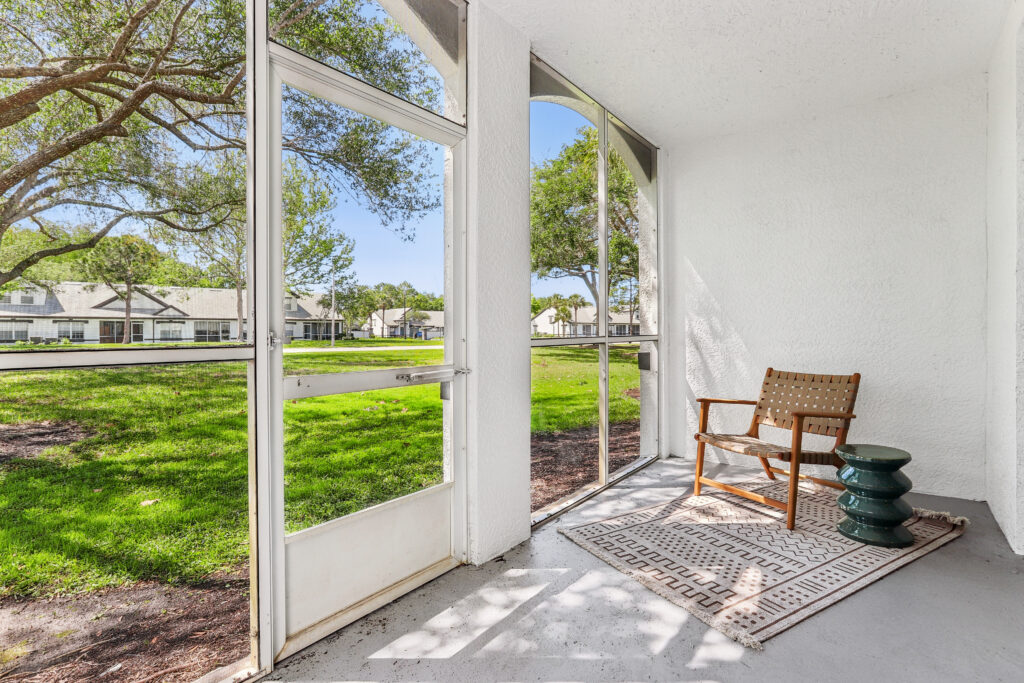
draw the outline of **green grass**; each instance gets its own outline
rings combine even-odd
[[[298,400],[285,407],[285,524],[287,532],[297,531],[439,483],[443,480],[443,436],[442,405],[438,385],[431,384],[384,390]]]
[[[65,344],[59,343],[35,343],[25,342],[0,344],[0,352],[55,351],[72,351],[118,349],[146,349],[233,346],[241,344],[233,340],[226,342],[152,342],[126,344],[116,343]],[[420,339],[388,338],[371,338],[367,339],[338,339],[335,344],[335,348],[406,346],[443,346],[443,339],[424,340]],[[330,340],[293,340],[284,348],[330,347]]]
[[[599,399],[599,353],[596,347],[536,347],[531,350],[531,391],[532,397],[531,428],[532,432],[556,432],[596,425],[598,421]],[[636,358],[637,346],[613,346],[609,353],[609,420],[614,423],[640,419],[640,401],[625,395],[627,389],[638,387],[640,381]]]
[[[94,435],[71,446],[53,447],[44,458],[12,461],[0,467],[0,596],[72,592],[156,577],[172,582],[198,579],[217,570],[235,567],[245,560],[247,543],[247,456],[246,377],[244,363],[200,365],[11,373],[1,375],[0,423],[46,420],[74,420]],[[159,501],[144,507],[145,500]]]
[[[440,348],[426,348],[422,350],[405,351],[327,352],[308,352],[292,354],[284,354],[284,371],[286,375],[324,374],[338,372],[351,372],[444,363],[444,350]]]
[[[336,340],[335,347],[358,347],[363,346],[368,347],[391,346],[443,346],[444,340],[440,338],[429,340],[402,338],[378,338]],[[330,340],[293,340],[287,347],[330,347]]]
[[[40,457],[0,464],[0,596],[50,596],[149,579],[186,583],[243,564],[248,555],[246,370],[244,362],[190,365],[0,373],[0,424],[53,420],[77,422],[92,435],[74,445],[53,447]],[[442,409],[436,384],[286,402],[285,407],[286,527],[292,532],[441,482]],[[533,350],[534,430],[558,430],[596,424],[596,349],[550,349]],[[290,375],[377,369],[443,362],[442,348],[411,352],[385,351],[285,354],[285,372]],[[612,420],[637,419],[639,404],[621,393],[634,381],[635,359],[628,350],[612,350],[611,409]]]

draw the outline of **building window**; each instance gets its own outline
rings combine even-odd
[[[12,304],[12,298],[10,293],[4,293],[0,295],[0,304]]]
[[[0,343],[20,341],[28,341],[29,337],[28,322],[4,321],[0,321]]]
[[[57,323],[57,337],[60,339],[68,339],[72,341],[84,341],[85,336],[84,331],[85,324],[83,322],[66,321]]]
[[[25,293],[20,296],[20,303],[23,305],[35,305],[35,298],[34,294],[30,293]]]
[[[159,341],[178,341],[182,339],[182,329],[183,325],[162,323],[163,324],[159,324]]]
[[[217,342],[230,340],[230,323],[221,321],[198,321],[194,323],[194,340],[197,342]]]

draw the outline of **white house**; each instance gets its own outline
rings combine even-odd
[[[69,282],[54,285],[48,289],[32,286],[0,293],[0,343],[27,342],[54,342],[66,339],[73,343],[117,343],[123,339],[125,302],[114,294],[105,284]],[[142,286],[132,296],[132,342],[228,342],[238,340],[237,302],[234,289]],[[317,296],[303,297],[285,296],[286,339],[325,339],[330,337],[329,312],[319,305]],[[341,335],[340,323],[335,333]]]
[[[398,337],[432,339],[444,337],[444,311],[420,311],[408,308],[393,308],[373,311],[361,329],[374,337]]]
[[[545,308],[531,319],[531,336],[576,337],[589,337],[598,335],[598,322],[596,306],[587,306],[578,309],[575,313],[569,308],[569,321],[558,321],[558,310],[554,307]],[[628,336],[641,334],[640,318],[636,310],[631,317],[629,312],[612,312],[608,315],[608,336]]]

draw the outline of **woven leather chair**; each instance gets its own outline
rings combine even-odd
[[[841,467],[844,463],[835,453],[835,447],[845,444],[859,386],[860,374],[847,375],[819,375],[778,371],[768,368],[758,401],[700,398],[699,432],[693,436],[698,442],[694,495],[700,495],[702,483],[787,512],[787,529],[794,529],[799,477],[824,485],[842,490],[843,486],[837,482],[801,475],[799,471],[801,464],[820,464]],[[775,480],[775,473],[789,476],[788,501],[781,501],[750,492],[703,476],[704,453],[706,445],[757,457],[769,479]],[[755,405],[754,413],[750,428],[745,434],[717,434],[707,432],[709,406],[713,403]],[[792,441],[788,448],[759,439],[759,429],[762,424],[792,430]],[[836,437],[832,451],[803,451],[802,436],[804,432]],[[790,463],[789,471],[769,465],[769,458]]]

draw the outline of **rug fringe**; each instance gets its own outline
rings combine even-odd
[[[942,511],[936,511],[920,508],[914,508],[914,513],[921,518],[938,520],[947,522],[955,526],[969,526],[970,520],[964,516],[956,516],[951,513]]]
[[[686,604],[681,604],[672,598],[669,591],[656,584],[651,584],[642,580],[642,574],[614,558],[597,555],[586,546],[580,545],[572,535],[573,528],[559,527],[557,531],[596,556],[603,561],[617,569],[624,574],[638,581],[648,589],[685,609],[708,626],[718,631],[742,645],[758,651],[764,651],[762,642],[742,631],[734,628],[723,619],[717,618],[711,613],[699,607]]]

